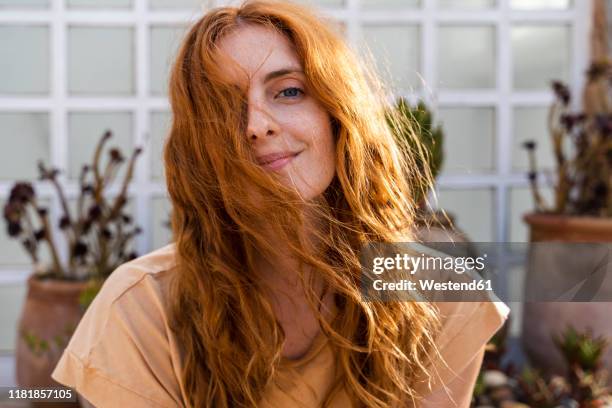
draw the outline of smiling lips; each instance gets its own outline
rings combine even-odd
[[[275,171],[279,170],[292,161],[295,157],[302,152],[279,152],[261,156],[257,158],[258,163],[263,167],[268,170]]]

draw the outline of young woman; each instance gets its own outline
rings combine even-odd
[[[409,407],[468,407],[486,342],[503,323],[509,311],[502,302],[368,302],[361,296],[359,250],[367,242],[396,242],[414,239],[415,197],[431,186],[431,177],[417,166],[416,155],[395,139],[385,118],[384,96],[376,80],[321,17],[288,2],[249,1],[238,7],[215,8],[196,22],[185,37],[172,70],[169,89],[173,120],[164,153],[167,185],[172,204],[173,243],[117,268],[83,317],[52,377],[75,389],[97,407],[167,407]]]

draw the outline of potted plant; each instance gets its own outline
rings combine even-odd
[[[608,345],[608,339],[593,336],[589,331],[578,331],[572,326],[567,326],[560,334],[550,337],[560,355],[565,367],[561,375],[544,375],[539,368],[526,364],[521,367],[515,365],[515,361],[510,360],[506,345],[508,332],[508,321],[487,345],[483,363],[474,390],[471,406],[478,408],[482,407],[535,408],[570,407],[597,408],[612,407],[612,397],[608,384],[609,373],[602,365],[602,357]]]
[[[10,196],[4,207],[4,217],[9,236],[20,241],[33,262],[33,272],[27,282],[27,294],[18,325],[16,348],[16,372],[18,385],[24,387],[38,387],[57,386],[50,375],[84,311],[95,295],[105,279],[118,265],[136,257],[136,253],[129,250],[133,237],[140,233],[140,228],[133,225],[132,217],[125,212],[128,186],[132,178],[136,158],[141,152],[140,148],[135,149],[129,160],[118,194],[111,200],[104,191],[112,182],[125,159],[120,150],[116,148],[109,149],[105,167],[101,169],[102,154],[105,143],[112,137],[111,131],[106,131],[98,143],[93,156],[93,163],[82,167],[78,181],[79,192],[76,203],[76,211],[72,211],[63,188],[58,179],[59,170],[45,167],[41,161],[38,165],[40,179],[51,184],[58,197],[61,215],[58,220],[52,220],[48,209],[40,204],[33,186],[27,182],[16,182],[10,192]],[[67,245],[67,255],[62,258],[57,245],[58,239],[52,231],[52,225],[57,225]],[[42,262],[39,251],[45,245],[51,259],[49,264]]]
[[[530,229],[529,265],[525,281],[525,292],[543,282],[560,286],[577,281],[586,274],[586,263],[593,258],[589,251],[596,247],[581,246],[573,243],[608,243],[612,242],[612,104],[610,98],[610,89],[612,78],[612,64],[608,58],[593,62],[587,73],[588,109],[574,113],[570,107],[571,95],[567,86],[557,80],[551,84],[556,98],[549,110],[548,125],[556,162],[553,203],[546,203],[539,189],[537,167],[535,156],[536,143],[530,140],[524,143],[529,155],[530,167],[528,175],[536,211],[523,216]],[[522,339],[527,354],[541,365],[557,373],[563,368],[548,333],[559,331],[568,324],[575,324],[580,329],[592,328],[598,335],[612,336],[612,327],[609,323],[610,303],[588,302],[588,298],[574,298],[577,302],[528,302],[524,306],[523,330]],[[599,299],[612,299],[612,288],[609,283],[599,288]],[[608,367],[612,367],[612,354],[609,350],[604,359]],[[540,244],[553,241],[557,244]],[[585,263],[576,264],[581,258]],[[550,275],[556,271],[555,278]]]
[[[430,173],[434,181],[443,166],[443,142],[444,134],[441,125],[434,126],[432,114],[423,101],[419,101],[416,106],[410,105],[405,98],[398,98],[393,108],[399,113],[399,118],[387,113],[387,122],[396,138],[403,144],[407,146],[415,161],[416,167],[425,174]],[[467,242],[467,236],[454,225],[454,217],[442,210],[432,210],[427,201],[427,195],[429,186],[424,178],[425,184],[417,184],[422,180],[417,180],[413,190],[418,207],[417,212],[418,238],[425,242],[445,242],[451,239],[456,242]]]

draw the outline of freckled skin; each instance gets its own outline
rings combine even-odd
[[[287,38],[271,29],[257,25],[248,24],[237,29],[221,39],[218,45],[220,50],[239,65],[229,68],[224,72],[230,82],[237,84],[248,83],[248,117],[247,136],[256,156],[283,151],[302,152],[286,165],[275,172],[287,186],[296,188],[304,200],[309,200],[321,194],[329,185],[335,173],[335,144],[329,115],[318,101],[310,93],[306,86],[306,78],[302,72],[293,72],[265,81],[266,74],[285,68],[297,68],[302,71],[302,66],[292,44]]]
[[[323,107],[309,92],[304,74],[300,72],[290,72],[265,82],[267,74],[287,68],[303,69],[291,42],[282,35],[269,28],[258,25],[245,25],[222,38],[218,44],[220,51],[233,60],[235,65],[224,63],[223,73],[228,81],[248,91],[248,121],[246,137],[251,144],[255,157],[272,153],[288,151],[300,153],[280,169],[263,168],[279,178],[282,183],[298,192],[305,202],[322,194],[330,184],[335,174],[335,143],[329,115]],[[297,275],[298,265],[283,242],[276,242],[277,256],[272,260],[257,257],[255,261],[257,274],[270,285],[271,293],[266,293],[276,316],[286,335],[282,355],[289,358],[297,358],[307,351],[320,329],[318,320],[310,307]],[[323,301],[326,306],[322,308],[325,318],[329,318],[333,303],[333,291],[329,291]],[[320,294],[323,286],[317,277],[315,289]],[[312,271],[306,267],[306,281]],[[263,226],[263,234],[272,233]],[[306,230],[315,226],[310,224]]]

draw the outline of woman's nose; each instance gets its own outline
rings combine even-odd
[[[260,139],[266,136],[271,136],[279,134],[279,126],[270,113],[263,107],[257,104],[249,104],[248,117],[247,136],[250,141],[254,141],[260,138]]]

